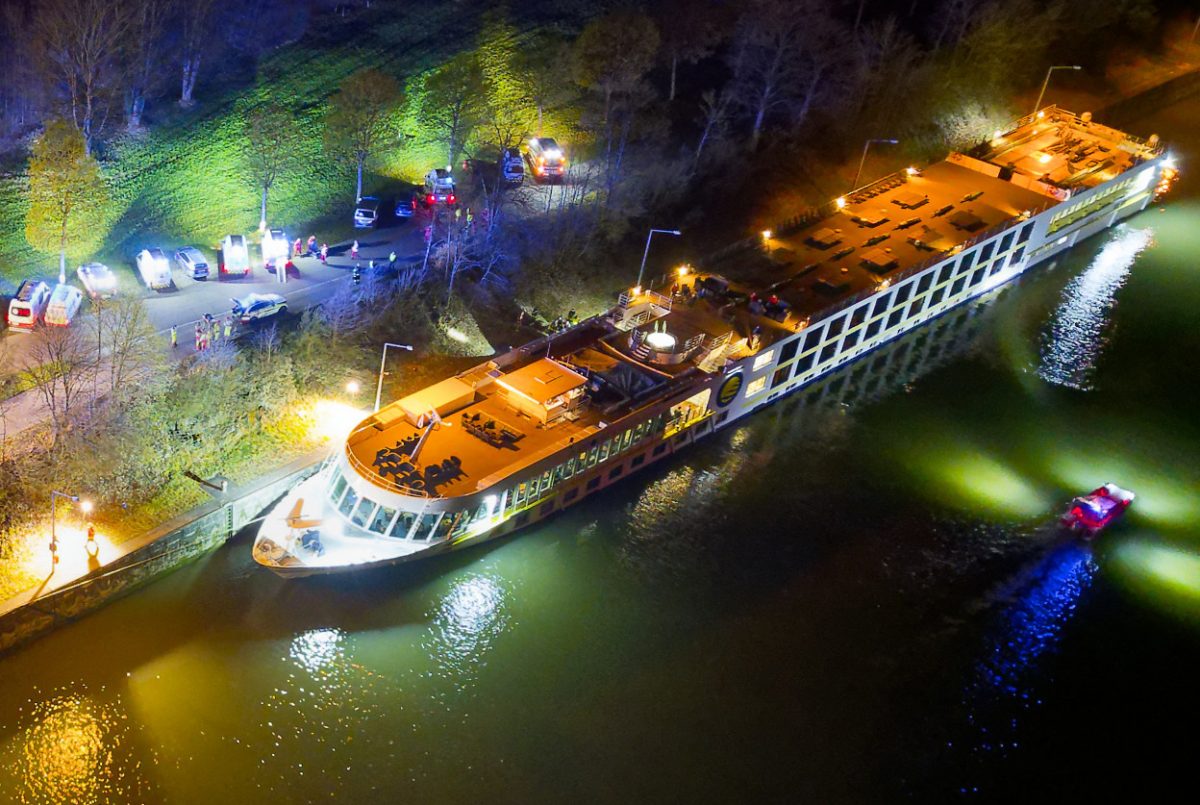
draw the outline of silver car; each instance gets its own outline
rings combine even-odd
[[[116,294],[117,288],[116,277],[107,265],[97,262],[91,262],[78,266],[77,271],[77,276],[90,297],[94,299],[100,298],[105,299],[110,298]]]
[[[209,263],[202,253],[196,247],[183,247],[175,252],[174,258],[177,264],[184,273],[193,279],[206,279],[209,275]]]

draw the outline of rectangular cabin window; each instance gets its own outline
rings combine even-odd
[[[636,456],[632,459],[631,466],[635,468],[641,466],[644,462],[646,457],[644,453],[640,455]]]
[[[339,501],[347,485],[346,477],[342,476],[339,469],[337,479],[333,486],[329,500],[336,505]]]
[[[874,304],[872,315],[878,317],[889,307],[890,294],[886,293],[878,298]]]
[[[925,301],[925,297],[919,297],[914,300],[910,306],[908,315],[910,318],[918,315],[922,309]]]
[[[858,306],[852,311],[850,328],[860,324],[866,319],[870,305],[867,302]]]
[[[845,317],[841,316],[833,320],[829,325],[827,338],[831,340],[836,338],[842,331],[845,321]]]
[[[843,352],[847,351],[854,347],[857,343],[860,335],[862,331],[860,330],[850,332],[844,337],[842,347]]]
[[[899,324],[903,317],[903,309],[897,309],[890,314],[888,318],[886,328],[891,329]]]
[[[1018,240],[1018,244],[1023,244],[1028,240],[1031,235],[1034,224],[1033,222],[1029,222],[1022,227]]]
[[[589,491],[595,490],[598,486],[601,480],[598,476],[592,478],[587,481],[586,488]]]
[[[787,381],[792,366],[785,366],[776,370],[773,375],[770,387],[775,388]]]
[[[821,340],[822,334],[824,329],[823,324],[807,332],[805,336],[803,350],[807,351],[816,347]]]
[[[623,466],[617,466],[610,471],[608,476],[609,480],[613,480],[621,475],[623,471]]]
[[[995,245],[995,241],[990,241],[984,245],[980,251],[979,263],[983,263],[988,261],[992,255]]]
[[[974,287],[980,283],[985,275],[986,271],[986,266],[977,267],[971,276],[970,286]],[[997,260],[997,264],[1001,261]]]
[[[793,338],[787,342],[782,346],[779,361],[782,364],[786,363],[792,359],[796,354],[800,342],[799,338]]]
[[[918,282],[916,293],[919,295],[927,291],[932,283],[935,271],[928,271],[922,275]]]
[[[941,302],[944,294],[945,288],[939,288],[934,290],[930,296],[930,306],[935,306]]]
[[[865,335],[865,339],[872,339],[879,331],[882,323],[882,319],[876,319],[870,323],[867,327]]]
[[[394,538],[402,539],[406,537],[416,519],[415,514],[411,512],[401,512],[394,523],[388,535]]]
[[[613,440],[609,439],[604,441],[599,450],[599,463],[607,460]]]
[[[818,363],[822,364],[828,361],[836,354],[837,348],[836,342],[827,345],[822,349],[818,361]]]
[[[962,259],[958,269],[957,273],[966,273],[973,265],[977,252],[972,251],[965,254]],[[986,259],[986,257],[981,257],[981,261]]]
[[[356,490],[351,486],[347,491],[345,496],[342,501],[339,510],[343,515],[348,517],[350,513],[359,501],[360,497]]]
[[[369,529],[373,532],[381,534],[386,534],[391,523],[396,514],[396,510],[381,504],[374,514]]]
[[[1003,265],[1003,259],[998,259],[992,262],[991,267],[988,272],[988,276],[994,275],[1002,269]]]
[[[1008,251],[1012,244],[1013,239],[1016,233],[1014,232],[1010,232],[1003,236],[1000,242],[998,253],[1002,254]]]
[[[947,282],[954,273],[955,265],[954,261],[950,261],[941,268],[938,274],[938,285]]]
[[[798,376],[811,369],[814,361],[814,353],[810,353],[797,361],[795,365],[795,375]]]
[[[774,355],[774,350],[769,350],[756,356],[753,363],[753,370],[758,370],[768,365],[772,362]]]
[[[597,462],[599,454],[599,445],[593,445],[589,451],[587,464],[589,468],[595,465]]]
[[[754,396],[763,391],[766,385],[766,374],[753,380],[747,385],[746,394],[747,398]]]
[[[363,528],[365,527],[376,507],[376,503],[369,499],[364,498],[352,514],[350,519],[353,524]]]
[[[895,294],[895,305],[899,306],[905,303],[909,298],[912,288],[912,283],[907,283],[897,288]]]
[[[956,296],[962,292],[966,277],[961,277],[955,281],[951,288],[950,295],[952,297]]]
[[[433,529],[440,515],[436,513],[427,513],[421,517],[421,519],[411,537],[414,540],[421,540],[428,541],[433,535]]]
[[[667,446],[664,442],[655,446],[652,451],[652,455],[657,456],[661,455],[665,451]]]
[[[1015,250],[1010,258],[1009,263],[1010,266],[1020,262],[1025,254],[1025,247],[1021,246]]]
[[[632,442],[633,438],[633,429],[628,429],[623,434],[621,442],[621,450],[624,450],[628,448]]]

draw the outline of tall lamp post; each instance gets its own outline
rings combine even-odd
[[[379,376],[377,386],[377,392],[373,411],[379,411],[381,400],[382,387],[388,347],[390,347],[413,351],[413,346],[409,344],[402,344],[386,342],[383,346]]]
[[[1080,65],[1056,65],[1048,68],[1048,69],[1036,102],[1031,114],[1035,115],[1039,110],[1047,88],[1052,72],[1056,70],[1069,70],[1078,71],[1083,69]]]
[[[56,503],[58,498],[64,498],[73,502],[80,503],[80,508],[85,514],[90,512],[92,508],[91,502],[86,500],[81,502],[79,496],[52,490],[51,493],[52,514],[50,550],[52,555],[52,573],[54,567],[58,562],[58,558],[57,551],[58,547],[56,531]]]
[[[888,144],[895,145],[899,143],[898,139],[879,138],[874,139],[869,139],[865,141],[862,154],[850,191],[851,193],[858,188],[858,184],[868,151],[872,144]]]
[[[670,234],[676,236],[681,235],[681,230],[651,229],[648,234],[645,248],[635,288],[636,287],[640,288],[642,283],[643,275],[650,245],[653,234],[658,233]]]

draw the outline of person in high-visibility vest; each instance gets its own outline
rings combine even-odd
[[[176,325],[172,324],[170,328],[170,342],[173,349],[177,348],[178,344],[177,329]]]
[[[230,316],[225,318],[224,323],[224,335],[227,340],[231,337],[232,328],[233,322],[232,316]]]

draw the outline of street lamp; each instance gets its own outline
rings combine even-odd
[[[1051,76],[1051,73],[1056,70],[1071,70],[1078,71],[1083,68],[1078,65],[1056,65],[1048,68],[1045,78],[1031,115],[1035,115],[1039,110]]]
[[[645,265],[653,234],[658,233],[670,234],[676,236],[681,235],[681,230],[651,229],[648,234],[645,248],[637,280],[635,287],[641,288]]]
[[[52,523],[50,549],[52,556],[52,573],[54,565],[58,564],[57,548],[56,521],[56,503],[58,498],[64,498],[74,502],[80,503],[81,510],[86,514],[92,510],[92,502],[85,500],[81,502],[79,496],[51,490],[52,516]]]
[[[859,165],[854,178],[850,192],[852,192],[858,188],[858,183],[865,161],[869,149],[872,144],[887,144],[896,145],[900,141],[896,139],[876,138],[878,139],[869,139],[865,141],[863,150]]]
[[[360,385],[356,380],[351,380],[346,383],[345,389],[348,394],[354,395],[360,392]]]
[[[413,351],[413,346],[409,344],[402,344],[387,342],[383,345],[380,370],[377,387],[377,392],[373,411],[378,411],[381,403],[382,384],[383,380],[387,353],[388,348],[391,347]]]

